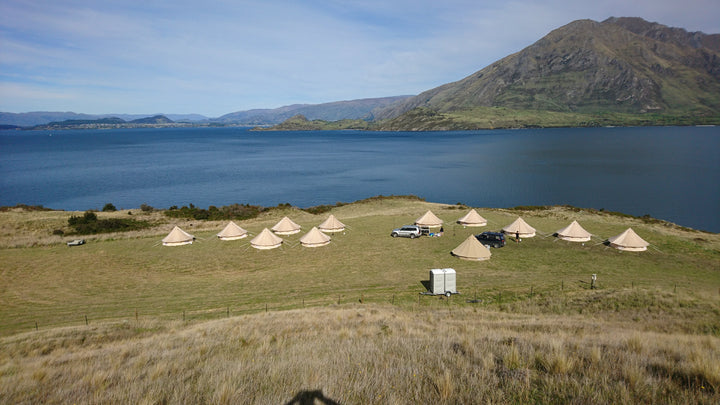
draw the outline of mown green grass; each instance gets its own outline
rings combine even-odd
[[[453,223],[468,211],[452,206],[399,199],[353,204],[333,209],[333,213],[349,227],[344,233],[334,235],[331,245],[312,249],[299,246],[298,238],[326,218],[327,214],[314,215],[293,209],[275,212],[269,216],[238,223],[255,235],[287,214],[304,227],[302,233],[285,237],[283,248],[261,252],[249,247],[249,238],[225,243],[214,236],[225,223],[187,222],[185,229],[199,238],[193,246],[163,247],[159,241],[170,228],[170,223],[146,234],[124,237],[120,234],[110,239],[92,239],[84,246],[69,248],[63,244],[0,249],[3,282],[0,292],[0,334],[10,334],[35,328],[85,323],[85,315],[91,321],[133,318],[137,316],[173,319],[219,317],[236,314],[354,302],[392,303],[403,306],[448,304],[433,297],[419,297],[430,268],[456,268],[461,295],[452,297],[449,303],[464,307],[466,299],[478,297],[486,305],[512,304],[545,294],[570,294],[588,289],[591,274],[598,274],[598,286],[605,291],[636,287],[718,298],[720,252],[717,235],[686,231],[598,213],[577,212],[560,208],[539,211],[517,212],[509,210],[479,209],[491,224],[484,228],[464,228]],[[468,235],[485,230],[497,230],[513,221],[519,214],[540,231],[538,236],[516,244],[509,238],[507,247],[492,250],[492,259],[482,262],[463,261],[449,255]],[[411,223],[429,209],[446,221],[444,237],[413,240],[389,237],[391,228]],[[603,239],[620,233],[630,225],[654,246],[642,253],[620,252],[601,244]],[[574,218],[598,238],[584,246],[558,240],[550,235],[570,222]]]

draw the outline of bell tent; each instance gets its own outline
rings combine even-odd
[[[301,226],[297,224],[291,220],[286,216],[281,219],[276,225],[271,228],[273,232],[279,235],[289,235],[297,233],[301,231]]]
[[[328,218],[318,226],[318,229],[323,232],[341,232],[345,229],[345,225],[341,222],[331,213]]]
[[[575,220],[571,224],[566,227],[562,229],[557,231],[557,235],[560,239],[573,242],[585,242],[590,241],[592,235],[588,232]]]
[[[504,233],[514,235],[519,234],[520,238],[525,238],[534,237],[536,234],[536,230],[525,222],[520,216],[514,222],[507,226],[502,229]]]
[[[221,240],[227,241],[241,239],[247,237],[247,231],[242,228],[236,224],[232,221],[227,224],[227,225],[221,232],[216,235]]]
[[[441,227],[444,221],[435,216],[429,209],[426,213],[415,221],[415,225],[428,227],[433,228]]]
[[[620,234],[610,238],[607,240],[611,246],[624,251],[645,251],[649,245],[649,243],[636,234],[632,228],[629,228]]]
[[[490,250],[480,243],[474,235],[470,235],[467,239],[452,251],[451,254],[461,259],[478,261],[487,260],[490,258],[491,254]]]
[[[177,246],[189,244],[192,244],[195,238],[194,236],[184,231],[176,225],[166,237],[162,239],[162,244],[165,246]]]
[[[263,231],[250,241],[251,246],[257,249],[264,250],[273,249],[281,246],[283,242],[283,239],[274,234],[266,228],[264,228]]]
[[[299,239],[301,244],[306,247],[317,247],[324,246],[330,243],[331,238],[320,231],[317,227],[313,227],[310,231]]]
[[[487,225],[487,220],[478,214],[476,210],[473,209],[461,218],[457,220],[457,223],[464,226],[473,227],[481,227]]]

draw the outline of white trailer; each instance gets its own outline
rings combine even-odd
[[[424,294],[433,295],[444,295],[448,297],[453,294],[459,294],[456,287],[456,271],[451,268],[445,268],[441,269],[431,269],[429,273],[430,277],[430,290]]]

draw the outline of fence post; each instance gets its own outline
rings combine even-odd
[[[392,305],[394,305],[395,301],[395,294],[393,294],[392,299]]]
[[[36,320],[35,322],[35,328],[37,332],[38,330],[38,324]]]
[[[137,323],[138,321],[138,311],[136,308],[135,313],[135,317]]]
[[[88,324],[88,319],[87,315],[85,315],[85,319],[86,327]]]
[[[230,316],[229,305],[227,308],[227,316],[229,319]]]
[[[183,309],[182,316],[182,320],[185,321],[186,319],[186,314],[184,310]]]

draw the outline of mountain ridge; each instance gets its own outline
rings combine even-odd
[[[602,22],[578,20],[554,30],[533,44],[490,65],[458,81],[439,86],[378,112],[375,116],[380,119],[394,119],[416,108],[423,107],[439,113],[446,113],[478,107],[499,107],[522,110],[541,110],[563,112],[595,113],[599,111],[638,114],[657,112],[677,114],[684,113],[719,115],[720,109],[720,34],[689,33],[682,28],[672,28],[633,17],[612,17]]]

